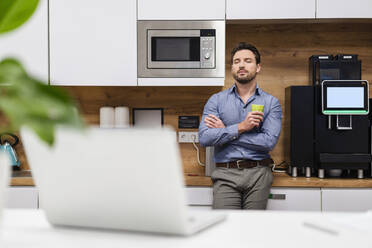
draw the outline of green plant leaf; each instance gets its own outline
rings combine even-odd
[[[8,84],[13,81],[14,82],[18,78],[27,75],[21,64],[17,61],[15,59],[7,58],[0,62],[0,85],[3,84]]]
[[[27,125],[40,137],[49,145],[52,146],[54,143],[54,126],[52,123],[44,125],[40,125],[37,123],[33,124],[35,125],[31,124]]]
[[[9,58],[0,61],[0,111],[7,116],[7,121],[0,124],[0,131],[14,132],[17,131],[23,126],[27,126],[33,130],[39,137],[49,145],[53,145],[54,141],[54,131],[56,127],[61,125],[73,127],[82,129],[84,127],[84,123],[77,110],[76,104],[64,90],[46,84],[28,75],[26,71],[21,64],[15,59]],[[0,0],[0,34],[13,30],[25,23],[32,15],[38,6],[39,0]]]
[[[53,145],[54,139],[54,131],[57,126],[68,126],[81,129],[85,126],[76,108],[76,104],[67,93],[61,88],[47,85],[28,75],[20,63],[16,59],[8,58],[0,62],[0,110],[8,117],[9,125],[5,126],[0,124],[0,130],[5,130],[9,132],[17,131],[23,126],[27,126],[36,132],[39,137],[50,145]]]
[[[20,26],[28,20],[32,15],[38,6],[39,0],[0,0],[0,34],[3,33],[8,32],[15,29]]]

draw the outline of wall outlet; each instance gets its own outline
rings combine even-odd
[[[181,143],[192,143],[194,139],[195,143],[199,143],[198,132],[187,132],[181,131],[183,132],[178,132],[178,142]]]

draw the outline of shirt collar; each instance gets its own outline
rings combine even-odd
[[[256,95],[261,95],[262,91],[261,87],[260,89],[257,83],[256,87],[255,94]],[[233,84],[233,85],[229,90],[230,93],[236,92],[237,94],[236,89],[236,84]]]

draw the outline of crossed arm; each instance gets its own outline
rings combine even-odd
[[[199,141],[202,146],[213,146],[222,145],[229,143],[247,148],[252,150],[268,152],[273,149],[279,137],[281,129],[281,119],[282,115],[281,108],[279,101],[275,98],[272,102],[268,112],[264,118],[262,113],[256,111],[250,112],[242,122],[226,126],[222,121],[218,112],[217,101],[216,96],[212,96],[205,106],[199,130]],[[253,132],[252,129],[259,126],[262,122],[262,125],[259,132]]]

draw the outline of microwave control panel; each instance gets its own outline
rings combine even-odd
[[[205,30],[200,30],[200,48],[201,56],[200,60],[201,64],[200,63],[201,68],[206,69],[215,68],[215,29],[203,29]]]

